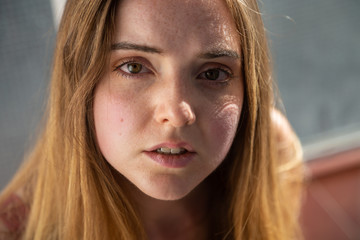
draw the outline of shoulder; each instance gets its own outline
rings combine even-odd
[[[303,151],[299,140],[295,132],[287,119],[280,111],[273,109],[271,115],[273,129],[275,141],[275,147],[274,151],[277,157],[276,166],[276,174],[278,182],[279,201],[281,204],[281,208],[283,219],[289,227],[290,229],[293,228],[295,236],[299,236],[301,240],[301,231],[298,224],[298,220],[300,215],[302,202],[304,191],[304,182],[305,170],[303,160]]]
[[[281,189],[282,195],[285,200],[284,201],[294,213],[299,211],[301,203],[301,196],[303,191],[305,171],[303,160],[303,151],[299,140],[285,116],[277,110],[273,109],[271,117],[275,134],[275,141],[277,161],[277,165],[276,169]]]
[[[274,108],[271,111],[271,115],[272,125],[275,131],[275,135],[277,143],[278,142],[288,142],[293,140],[295,134],[291,127],[289,122],[285,116],[278,110]]]
[[[272,109],[271,114],[272,126],[274,131],[276,148],[280,166],[286,166],[291,167],[288,165],[298,165],[302,163],[303,158],[303,154],[301,144],[297,136],[286,117],[277,109]]]
[[[16,193],[12,193],[11,195],[7,197],[2,201],[0,203],[0,240],[5,239],[16,239],[20,236],[23,231],[25,227],[25,223],[29,212],[29,208],[27,204],[22,200],[21,195]]]

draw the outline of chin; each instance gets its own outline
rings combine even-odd
[[[183,184],[175,183],[172,181],[168,182],[164,182],[161,184],[150,184],[152,185],[147,184],[144,186],[138,186],[139,189],[145,194],[155,199],[160,200],[168,201],[179,200],[183,198],[189,194],[196,186],[189,185]]]
[[[158,200],[168,201],[172,201],[179,200],[183,198],[188,195],[189,192],[184,193],[182,192],[176,192],[173,191],[169,192],[158,192],[154,194],[153,192],[149,194],[148,193],[144,193],[151,197]]]

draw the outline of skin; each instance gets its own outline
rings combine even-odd
[[[180,239],[205,239],[206,222],[199,224],[206,211],[207,187],[200,183],[211,174],[224,159],[234,139],[242,108],[244,92],[241,69],[239,40],[235,25],[224,2],[219,0],[189,0],[185,1],[169,0],[125,0],[120,3],[117,10],[115,35],[109,63],[95,90],[94,103],[94,117],[97,141],[104,157],[124,178],[140,208],[145,227],[150,239],[176,239],[177,233],[188,234]],[[181,142],[192,148],[191,159],[185,166],[177,167],[164,166],[151,159],[146,153],[155,146],[166,144],[177,146]],[[214,79],[209,79],[207,74],[215,72],[220,75]],[[140,68],[141,72],[135,74],[130,72],[131,67]]]

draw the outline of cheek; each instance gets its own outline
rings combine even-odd
[[[129,123],[132,123],[133,118],[131,114],[126,107],[126,103],[116,100],[112,96],[101,91],[97,91],[95,94],[94,103],[94,119],[95,129],[97,141],[102,152],[105,158],[109,159],[118,148],[115,143],[119,144],[124,143],[126,138],[129,127]]]
[[[215,150],[214,155],[217,156],[217,161],[221,161],[224,159],[230,148],[236,133],[242,107],[241,104],[231,103],[227,103],[221,107],[216,110],[212,117],[209,128],[210,134],[211,144],[210,142],[211,149]]]
[[[225,137],[226,136],[235,134],[235,133],[238,123],[241,110],[241,109],[242,108],[235,104],[231,104],[227,105],[223,108],[216,114],[215,113],[214,126],[214,131],[216,135]]]
[[[111,153],[112,149],[112,142],[117,138],[121,137],[123,133],[121,125],[123,121],[123,118],[119,112],[115,111],[113,105],[107,102],[106,99],[108,97],[97,94],[96,93],[94,101],[94,117],[95,129],[97,141],[103,155],[107,158],[109,153]]]

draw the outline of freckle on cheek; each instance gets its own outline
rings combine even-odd
[[[120,118],[120,123],[123,123],[124,121],[124,119],[122,118]],[[122,136],[122,134],[119,130],[118,135],[121,136]]]

